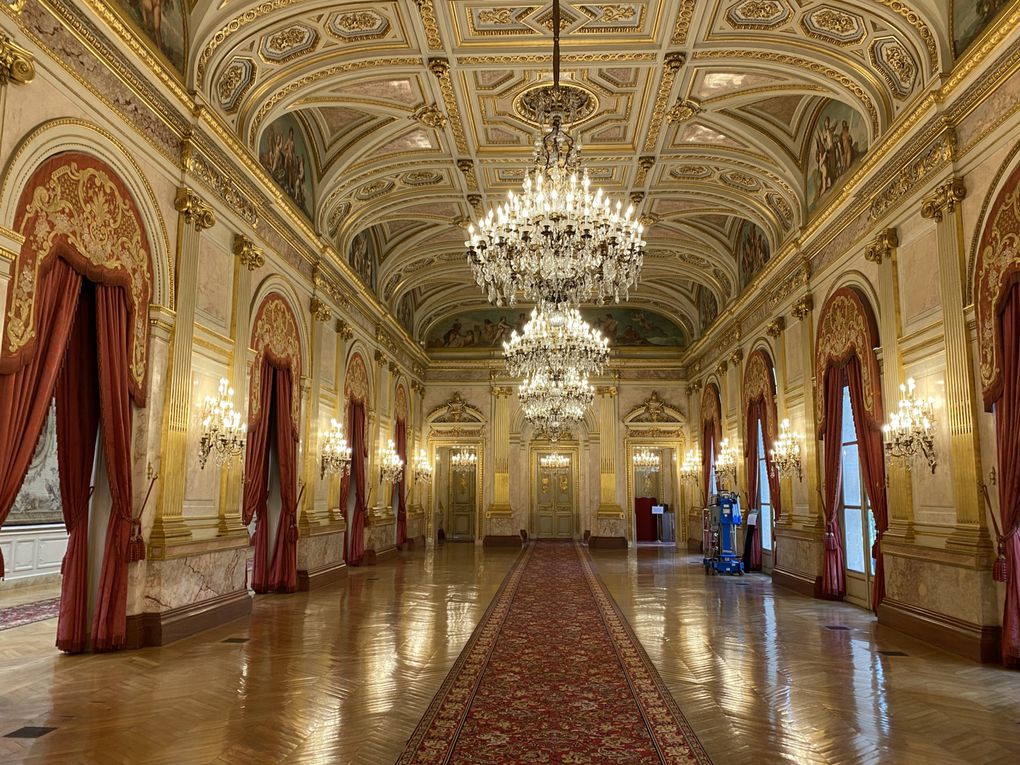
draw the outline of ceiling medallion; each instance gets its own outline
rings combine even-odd
[[[513,102],[513,109],[520,118],[530,124],[543,128],[551,124],[554,119],[559,117],[564,127],[573,127],[594,116],[600,104],[594,93],[576,84],[567,83],[558,85],[542,84],[534,86],[520,93]]]
[[[543,121],[545,133],[537,138],[534,165],[525,174],[521,193],[509,192],[506,201],[470,227],[465,247],[476,281],[493,304],[514,306],[520,298],[536,303],[540,311],[560,310],[586,302],[620,301],[636,283],[643,261],[643,227],[635,218],[632,206],[624,210],[621,202],[612,205],[601,189],[592,190],[590,176],[578,160],[579,142],[567,129],[588,100],[560,82],[560,12],[558,0],[553,0],[553,84],[533,91],[529,104]]]

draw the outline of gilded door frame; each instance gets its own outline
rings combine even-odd
[[[547,454],[562,453],[569,453],[571,457],[571,463],[573,508],[572,517],[572,529],[571,538],[576,540],[579,536],[580,520],[580,445],[576,442],[566,442],[566,444],[553,444],[549,442],[532,442],[529,448],[529,474],[532,487],[529,503],[528,530],[530,535],[534,535],[537,527],[536,523],[539,461],[540,457]]]
[[[679,475],[680,463],[679,457],[683,454],[685,440],[682,436],[672,435],[655,435],[651,433],[643,433],[639,435],[628,435],[624,440],[627,470],[627,496],[628,538],[631,543],[636,542],[636,524],[635,503],[636,497],[634,455],[637,450],[644,447],[656,449],[673,448],[672,465],[668,466],[672,483],[670,495],[675,498],[674,502],[686,503],[687,497]],[[680,508],[674,506],[674,512],[677,523],[676,536],[676,543],[679,543],[680,534],[683,530],[686,545],[688,507],[684,507],[681,514]],[[668,468],[660,465],[660,483]]]
[[[450,449],[463,446],[473,448],[478,456],[475,479],[474,543],[480,543],[482,535],[483,482],[485,466],[485,440],[480,430],[469,434],[458,435],[439,433],[434,430],[430,433],[428,440],[428,451],[430,464],[438,465],[438,453],[440,449],[445,447]],[[438,505],[438,481],[433,481],[429,488],[433,516]]]

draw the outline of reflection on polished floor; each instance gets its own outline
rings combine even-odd
[[[0,738],[1,762],[290,763],[393,763],[515,559],[516,552],[446,544],[432,558],[421,551],[384,557],[377,566],[351,571],[345,581],[313,593],[257,598],[252,618],[161,648],[109,655],[61,656],[53,647],[54,620],[0,632],[0,736],[25,725],[56,728],[35,739]],[[596,567],[717,765],[750,763],[1014,763],[1020,760],[1020,675],[953,657],[877,625],[868,613],[850,606],[816,601],[775,588],[766,577],[706,578],[695,559],[660,547],[628,552],[595,552]]]

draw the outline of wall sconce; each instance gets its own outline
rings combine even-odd
[[[204,470],[211,452],[215,451],[214,459],[217,465],[221,467],[243,452],[245,446],[246,428],[241,421],[241,414],[234,409],[233,401],[234,389],[230,387],[226,379],[221,378],[218,388],[218,397],[206,396],[202,406],[201,419],[202,433],[199,444],[199,468]]]
[[[320,479],[328,474],[332,475],[339,474],[342,480],[350,475],[352,455],[352,450],[348,443],[340,423],[335,419],[330,420],[330,429],[323,434],[323,440],[320,467]]]
[[[396,483],[400,480],[404,466],[404,463],[395,450],[394,440],[390,439],[386,448],[380,450],[379,455],[381,480],[386,483]]]
[[[701,455],[699,450],[687,450],[684,460],[680,468],[680,480],[686,483],[697,483],[700,479],[702,470],[701,461]]]
[[[889,422],[882,427],[887,454],[894,459],[901,461],[909,472],[915,458],[922,457],[934,475],[937,461],[934,439],[935,421],[933,412],[935,403],[934,398],[920,399],[915,395],[916,384],[913,378],[909,378],[906,384],[900,384],[901,397],[897,410],[890,415]]]
[[[433,474],[433,469],[425,449],[421,448],[418,452],[414,467],[414,482],[426,484],[431,483]]]
[[[737,474],[737,456],[734,447],[730,447],[729,438],[722,440],[720,444],[720,451],[715,463],[715,472],[720,491],[725,483],[732,483],[735,489]]]
[[[456,452],[451,455],[450,464],[453,470],[459,472],[466,472],[474,469],[477,465],[477,454],[474,449],[467,447],[460,447]]]
[[[548,471],[555,472],[566,472],[570,466],[570,458],[566,455],[557,453],[543,455],[539,460],[541,468]]]
[[[644,447],[634,454],[633,463],[635,468],[646,470],[650,472],[659,472],[661,464],[661,459],[658,451],[653,451],[646,447]]]
[[[785,418],[781,423],[778,437],[770,451],[770,460],[780,476],[791,476],[796,473],[798,481],[802,481],[801,444],[804,435],[792,431],[789,420]]]

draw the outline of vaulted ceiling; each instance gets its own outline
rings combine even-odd
[[[927,0],[853,2],[777,0],[621,0],[613,3],[563,0],[564,78],[588,91],[598,106],[578,127],[584,163],[606,191],[635,200],[649,225],[646,267],[632,303],[668,310],[690,339],[700,334],[698,301],[705,293],[723,306],[742,289],[735,242],[746,221],[755,223],[774,252],[806,222],[819,192],[809,184],[818,139],[817,116],[835,101],[852,110],[864,148],[874,144],[896,117],[951,61],[946,4]],[[517,110],[520,94],[551,77],[551,0],[264,0],[199,0],[191,15],[189,80],[258,155],[261,136],[274,121],[293,114],[306,137],[312,198],[305,206],[317,230],[347,254],[357,236],[371,236],[375,261],[370,285],[420,339],[438,319],[486,303],[464,260],[464,223],[518,185],[531,156],[535,130]]]

